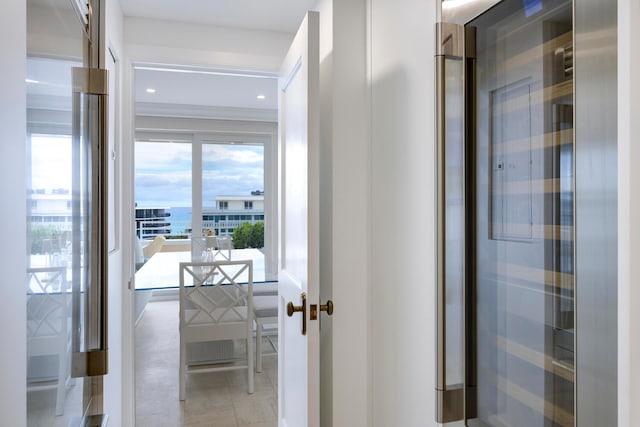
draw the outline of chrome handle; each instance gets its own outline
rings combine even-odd
[[[436,28],[436,53],[435,60],[436,82],[436,195],[437,199],[436,220],[436,315],[437,319],[436,336],[436,421],[441,424],[464,419],[465,408],[464,401],[466,377],[464,326],[466,322],[464,309],[465,303],[465,274],[464,267],[453,277],[451,269],[459,263],[465,265],[464,241],[458,242],[460,248],[459,253],[450,252],[457,246],[447,247],[447,229],[453,227],[460,230],[460,235],[465,236],[465,222],[448,209],[446,205],[457,197],[466,205],[465,187],[466,177],[464,172],[466,131],[465,126],[466,75],[468,62],[474,55],[473,31],[465,26],[451,23],[437,23]],[[452,162],[460,164],[460,184],[457,176],[448,183],[447,165]],[[446,366],[456,359],[463,360],[459,366]],[[447,302],[447,294],[461,296]],[[456,309],[458,305],[462,314],[460,319],[455,316]],[[462,258],[448,261],[447,255]],[[463,336],[461,348],[455,341]],[[452,353],[461,352],[460,356]]]
[[[108,79],[107,70],[92,68],[73,68],[73,122],[74,200],[72,210],[75,218],[74,225],[73,275],[72,298],[73,302],[72,319],[72,377],[100,376],[107,373],[107,282],[108,242],[107,225],[108,181],[107,177],[109,160],[107,127],[108,109]],[[78,219],[87,213],[90,212],[90,219],[83,229]],[[90,182],[84,183],[80,168],[90,175]]]
[[[436,269],[436,307],[437,325],[436,338],[437,342],[436,365],[436,390],[445,390],[446,384],[445,374],[446,370],[446,358],[445,299],[446,293],[445,270],[445,226],[446,204],[445,181],[445,129],[446,125],[445,106],[445,56],[436,56],[436,116],[437,120],[436,131],[436,187],[437,200],[436,223],[437,228]]]

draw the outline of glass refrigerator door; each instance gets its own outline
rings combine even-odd
[[[106,260],[103,249],[105,230],[101,217],[105,206],[103,186],[105,126],[106,86],[105,75],[99,70],[90,68],[97,42],[89,24],[99,7],[68,0],[27,1],[27,6],[27,178],[27,265],[25,289],[27,296],[27,418],[29,426],[75,425],[84,418],[101,413],[101,375],[106,373],[106,334],[104,317],[106,304]],[[89,425],[103,425],[96,417]]]
[[[444,22],[438,26],[438,157],[439,161],[438,366],[439,422],[465,420],[468,426],[527,427],[574,425],[575,367],[574,235],[573,20],[573,4],[566,0],[487,0],[463,3],[446,0],[442,2]],[[468,20],[455,7],[467,7]]]
[[[535,1],[505,0],[469,23],[476,31],[476,58],[472,72],[475,83],[471,94],[475,119],[473,171],[473,234],[470,238],[474,260],[470,283],[475,303],[474,377],[468,380],[476,389],[475,413],[468,413],[469,425],[488,426],[574,426],[574,350],[573,163],[573,60],[572,3],[568,1]]]

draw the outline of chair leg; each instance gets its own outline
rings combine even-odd
[[[248,393],[253,395],[254,391],[254,355],[252,326],[250,322],[249,325],[247,341],[247,355],[248,383]]]
[[[181,341],[180,346],[180,354],[179,377],[179,400],[184,402],[185,398],[185,386],[186,364],[185,366],[186,360],[186,344]]]
[[[64,411],[64,405],[66,398],[66,371],[65,367],[66,361],[66,354],[63,347],[63,351],[58,353],[58,380],[56,391],[56,400],[55,415],[58,416],[63,415]]]
[[[258,320],[256,323],[256,372],[262,372],[263,368],[262,363],[262,340],[263,326]]]

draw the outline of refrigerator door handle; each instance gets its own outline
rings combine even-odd
[[[74,199],[72,210],[74,216],[88,215],[89,221],[85,227],[74,230],[74,265],[80,266],[88,263],[88,269],[75,268],[72,289],[72,377],[98,376],[107,374],[107,321],[108,255],[107,240],[108,163],[109,159],[107,127],[108,111],[108,70],[95,68],[73,68],[73,129],[74,161],[81,164],[80,171],[73,173]]]

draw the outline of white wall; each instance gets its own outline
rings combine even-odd
[[[435,4],[413,0],[367,0],[348,2],[325,0],[319,2],[321,34],[321,100],[322,182],[321,299],[332,298],[336,305],[334,317],[322,323],[322,426],[413,426],[434,424],[434,279],[434,151],[433,84]]]
[[[3,207],[0,211],[0,222],[3,226],[2,235],[4,244],[0,246],[0,300],[2,304],[0,311],[0,340],[3,348],[0,366],[0,424],[15,427],[26,426],[26,295],[24,290],[26,261],[26,185],[25,178],[26,98],[26,2],[0,2],[0,52],[2,52],[0,72],[0,163],[0,191]]]
[[[637,285],[640,274],[640,222],[640,192],[636,189],[640,179],[638,136],[640,136],[640,102],[640,83],[637,77],[640,73],[640,59],[637,54],[637,40],[640,40],[640,29],[637,24],[640,17],[640,3],[632,0],[618,0],[618,189],[618,328],[618,426],[627,427],[636,425],[640,419],[640,408],[637,403],[640,399],[640,337],[638,333],[640,322],[640,289]]]
[[[116,230],[115,247],[109,254],[108,264],[109,268],[108,301],[108,317],[109,333],[108,337],[109,355],[109,373],[104,379],[104,412],[110,416],[110,424],[126,427],[133,425],[134,414],[133,385],[133,354],[132,341],[133,322],[129,321],[131,316],[132,294],[127,288],[127,282],[125,274],[127,263],[123,257],[122,195],[122,179],[121,175],[123,159],[121,145],[122,138],[121,117],[121,87],[123,44],[123,16],[118,0],[105,0],[106,13],[104,57],[106,58],[105,66],[111,75],[110,80],[114,85],[109,87],[109,102],[114,107],[109,117],[109,137],[114,139],[114,147],[116,154],[115,176],[110,180],[115,187],[115,216],[113,224]],[[115,54],[117,60],[114,65],[109,50]]]
[[[367,0],[346,2],[328,0],[319,2],[320,24],[321,152],[321,298],[322,302],[332,298],[337,307],[332,318],[323,315],[321,335],[321,426],[372,426],[371,397],[371,349],[369,249],[370,239],[370,136],[369,95],[367,65]]]
[[[332,176],[332,157],[333,147],[332,106],[333,98],[331,88],[331,84],[333,72],[332,52],[333,48],[333,0],[319,0],[313,8],[319,12],[319,45],[320,117],[320,147],[319,151],[320,157],[320,223],[320,300],[335,299],[333,291],[332,242]],[[334,411],[333,402],[334,393],[333,364],[333,347],[334,322],[332,318],[323,317],[320,330],[320,371],[322,380],[320,384],[320,425],[324,427],[336,425],[333,415]]]
[[[144,62],[187,66],[226,67],[237,69],[249,69],[265,71],[274,71],[278,69],[292,38],[292,34],[269,31],[248,30],[150,19],[125,17],[125,40],[130,58],[135,62]]]
[[[416,0],[371,0],[372,133],[371,228],[371,270],[372,302],[371,307],[373,354],[373,422],[373,426],[422,426],[434,424],[435,395],[434,324],[434,241],[434,168],[434,44],[436,2]]]

